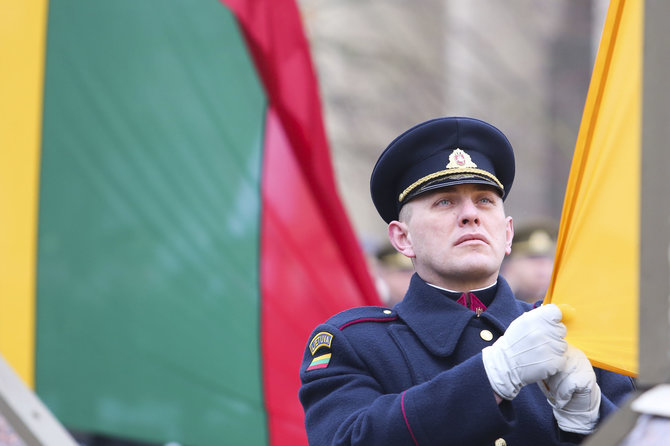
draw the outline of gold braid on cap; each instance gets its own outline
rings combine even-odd
[[[494,175],[487,171],[476,168],[464,167],[466,168],[451,168],[432,173],[419,179],[406,188],[399,196],[399,202],[402,202],[413,190],[429,181],[443,176],[445,177],[460,174],[473,174],[477,176],[483,177],[492,181],[504,192],[504,187],[498,179]]]

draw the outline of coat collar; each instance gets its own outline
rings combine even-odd
[[[476,317],[475,313],[445,296],[438,290],[426,284],[418,275],[414,273],[406,297],[395,308],[399,316],[412,330],[431,353],[440,356],[447,356],[452,354],[455,349],[463,331],[471,319]],[[500,332],[504,332],[511,322],[522,313],[531,309],[531,305],[515,299],[509,286],[503,278],[499,277],[496,295],[488,308],[480,317],[488,321],[497,328]]]

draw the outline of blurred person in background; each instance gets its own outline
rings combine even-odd
[[[0,446],[26,446],[25,444],[10,425],[4,417],[5,416],[0,415]]]
[[[402,300],[409,286],[410,280],[414,272],[414,268],[410,259],[397,251],[389,242],[377,250],[375,255],[376,261],[375,263],[376,267],[375,272],[379,280],[381,280],[381,289],[380,296],[385,305],[392,307]]]
[[[504,259],[501,270],[501,275],[506,279],[517,299],[532,303],[544,299],[547,290],[551,279],[558,231],[558,225],[552,221],[536,221],[515,229],[514,237],[511,249],[511,254]]]

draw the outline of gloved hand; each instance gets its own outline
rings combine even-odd
[[[494,391],[501,397],[508,400],[513,399],[525,385],[543,380],[556,373],[565,364],[566,358],[564,354],[568,345],[564,338],[566,334],[566,328],[561,322],[562,314],[560,309],[554,304],[548,304],[525,313],[512,322],[503,336],[498,339],[494,344],[482,350],[483,362],[490,383]]]
[[[538,384],[544,393],[553,409],[554,415],[560,428],[565,431],[583,434],[589,434],[593,432],[598,421],[601,396],[601,392],[592,366],[582,351],[573,346],[569,346],[565,354],[566,364],[554,375]]]

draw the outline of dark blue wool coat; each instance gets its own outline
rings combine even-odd
[[[302,383],[299,396],[305,411],[305,423],[310,444],[315,446],[340,445],[388,446],[393,445],[492,445],[500,437],[509,445],[553,445],[578,443],[583,437],[562,432],[557,428],[551,408],[536,383],[525,387],[515,399],[497,404],[483,365],[481,350],[499,338],[512,321],[524,312],[533,309],[530,304],[516,300],[504,279],[499,277],[495,298],[481,316],[450,299],[424,282],[415,273],[405,299],[391,310],[381,307],[361,307],[342,312],[315,329],[306,350],[300,372]],[[631,378],[595,368],[602,394],[601,420],[611,412],[634,387]],[[487,332],[482,336],[483,329],[494,335],[488,342]]]

